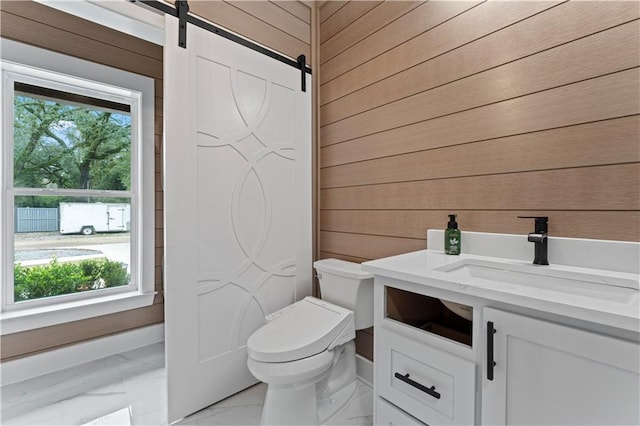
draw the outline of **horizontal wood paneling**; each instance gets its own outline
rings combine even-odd
[[[163,98],[163,80],[159,78],[154,79],[154,89],[156,98]]]
[[[531,221],[518,219],[517,215],[532,214],[549,216],[554,219],[555,226],[550,226],[549,233],[557,237],[573,237],[602,239],[626,241],[638,241],[640,237],[640,224],[637,212],[565,212],[538,210],[525,210],[521,211],[501,211],[493,212],[459,211],[457,220],[466,224],[462,231],[472,231],[504,233],[504,229],[509,227],[509,233],[525,235],[531,231]],[[427,248],[426,229],[446,228],[448,210],[433,211],[421,211],[352,211],[332,212],[338,216],[333,219],[341,223],[340,229],[345,229],[344,222],[357,223],[359,219],[368,223],[385,221],[380,225],[385,229],[389,230],[389,223],[400,222],[409,222],[417,228],[417,224],[424,225],[422,238],[402,238],[360,233],[322,231],[321,241],[328,251],[321,252],[321,258],[336,258],[359,263],[369,260],[420,250]],[[603,227],[595,228],[589,224],[603,222]],[[356,232],[361,226],[357,225],[350,229]],[[368,233],[374,228],[367,228]]]
[[[381,4],[381,1],[349,1],[347,4],[325,20],[320,27],[320,42],[321,44],[325,42],[330,38],[334,36],[348,26],[354,21],[372,9]]]
[[[311,23],[311,8],[305,4],[298,1],[283,1],[271,0],[271,3],[281,8],[301,20],[309,24]]]
[[[378,22],[357,20],[340,32],[345,35],[353,30],[353,39],[341,46],[325,43],[321,46],[320,135],[320,205],[321,255],[361,261],[389,252],[410,251],[416,241],[424,241],[427,228],[445,228],[447,213],[458,213],[462,230],[526,234],[531,224],[516,219],[516,215],[549,215],[551,236],[640,241],[640,82],[639,78],[640,52],[640,9],[633,2],[427,2],[396,18]]]
[[[132,36],[127,36],[123,34],[102,26],[93,24],[80,26],[77,23],[78,18],[74,16],[52,8],[44,7],[35,8],[29,1],[3,1],[0,7],[3,11],[19,16],[22,16],[41,23],[49,23],[58,28],[64,29],[68,32],[121,49],[133,52],[137,55],[148,56],[157,60],[162,61],[163,57],[163,47]],[[127,39],[126,44],[122,44],[123,36]],[[6,29],[2,28],[3,37]]]
[[[45,48],[61,53],[85,59],[108,66],[114,63],[118,64],[120,69],[157,78],[162,78],[162,61],[108,44],[68,32],[64,27],[60,28],[55,27],[55,22],[44,17],[39,13],[34,19],[43,19],[46,23],[33,20],[31,16],[27,18],[9,13],[4,11],[5,5],[13,2],[2,1],[1,5],[3,14],[1,32],[3,37],[19,41],[24,40],[29,40],[29,44]],[[126,37],[127,40],[132,37]]]
[[[110,29],[31,1],[1,1],[0,35],[20,42],[154,78],[155,94],[155,170],[158,180],[162,173],[161,151],[163,111],[160,107],[163,101],[162,96],[163,51],[162,47]],[[24,332],[5,335],[0,338],[0,358],[4,360],[24,356],[74,343],[164,321],[164,316],[162,271],[163,195],[161,187],[156,187],[156,207],[155,218],[156,240],[155,278],[153,277],[157,293],[153,306]]]
[[[635,211],[613,211],[609,210],[593,211],[522,210],[488,210],[484,211],[470,210],[456,210],[462,231],[470,231],[504,233],[506,228],[511,233],[526,235],[532,228],[531,221],[516,218],[525,215],[549,216],[553,219],[549,224],[549,235],[561,237],[570,237],[578,235],[583,238],[640,241],[640,215]],[[323,230],[338,233],[362,234],[420,239],[426,239],[426,229],[445,229],[449,210],[323,210],[320,214],[320,225]],[[348,253],[357,257],[359,253]],[[600,225],[593,226],[594,222]],[[332,253],[329,257],[335,257]]]
[[[387,129],[454,113],[553,88],[634,67],[640,66],[640,52],[639,43],[632,38],[637,32],[637,24],[630,23],[624,26],[535,55],[453,82],[353,116],[323,127],[321,134],[323,139],[337,142],[358,137]],[[528,78],[520,78],[526,74]]]
[[[337,97],[335,86],[339,86],[341,80],[327,86],[326,83],[393,48],[430,29],[460,13],[479,4],[481,2],[452,2],[448,5],[444,2],[432,1],[424,4],[414,10],[411,14],[407,14],[385,27],[384,31],[377,31],[323,64],[320,80],[324,87],[321,88],[321,103],[325,103]],[[322,23],[320,29],[326,24]]]
[[[330,17],[343,7],[347,5],[348,1],[336,0],[334,1],[325,1],[320,3],[322,3],[319,7],[319,22],[323,23]]]
[[[639,143],[637,136],[640,132],[640,115],[554,129],[473,143],[453,146],[353,163],[321,169],[320,180],[322,188],[422,180],[516,172],[628,163],[640,161]]]
[[[325,62],[364,38],[376,31],[376,29],[381,28],[424,3],[420,1],[393,1],[389,2],[384,2],[373,8],[353,22],[349,27],[349,31],[342,31],[327,40],[322,46],[323,57],[321,61]]]
[[[234,1],[231,4],[241,10],[263,21],[276,28],[283,30],[288,34],[310,45],[310,24],[300,19],[274,4],[268,1]]]
[[[403,238],[383,236],[358,234],[340,233],[325,231],[320,232],[320,240],[322,248],[329,252],[355,256],[370,259],[380,258],[406,252],[420,250],[425,248],[425,241],[420,239]]]
[[[327,147],[322,150],[323,166],[328,166],[439,147],[524,133],[600,120],[615,118],[639,113],[640,101],[636,89],[640,83],[640,71],[636,68],[628,70],[493,104],[405,126],[391,126],[388,130],[341,143],[322,135],[321,144]]]
[[[319,259],[334,258],[335,258],[352,262],[357,263],[361,263],[372,259],[361,258],[352,256],[342,255],[337,253],[323,252],[325,251],[319,253]]]
[[[404,209],[479,210],[640,210],[640,163],[618,165],[589,167],[456,178],[326,189],[321,190],[322,208],[356,210],[367,209],[400,210]]]
[[[502,71],[508,70],[509,62],[520,59],[513,65],[532,64],[560,57],[556,51],[566,52],[581,62],[592,63],[598,56],[583,53],[588,49],[604,51],[606,55],[612,54],[631,53],[638,48],[633,36],[637,23],[632,22],[612,31],[598,32],[608,27],[602,25],[621,24],[620,20],[632,19],[627,15],[610,14],[609,18],[595,21],[591,19],[591,15],[575,17],[585,21],[583,25],[560,27],[564,30],[553,33],[553,37],[538,29],[542,26],[553,25],[560,19],[573,16],[573,10],[563,5],[525,21],[521,25],[509,27],[394,75],[388,77],[376,83],[322,106],[320,112],[322,120],[321,125],[325,125],[392,102],[475,74],[502,65]],[[491,87],[495,90],[503,90],[515,80],[512,78],[502,83]],[[568,66],[574,65],[570,60],[555,61]],[[618,43],[622,43],[631,50],[625,53]],[[528,82],[528,79],[518,79],[517,83]],[[531,72],[531,79],[541,76]],[[583,72],[593,72],[588,68],[583,68]],[[628,54],[634,59],[638,55]],[[525,70],[513,76],[521,75]],[[567,69],[566,76],[570,75]]]
[[[291,29],[287,26],[281,26],[285,15],[280,16],[279,11],[275,10],[275,5],[265,2],[252,2],[252,6],[244,5],[244,1],[195,1],[189,3],[191,13],[198,15],[212,22],[293,58],[301,54],[310,57],[310,42],[298,39],[300,23],[296,22],[295,29]],[[268,9],[269,17],[264,13]],[[310,24],[308,32],[310,35]]]
[[[458,8],[469,5],[461,2],[452,14],[456,17],[435,27],[358,66],[357,71],[353,70],[328,83],[322,89],[322,96],[328,101],[373,83],[388,75],[396,73],[429,59],[502,28],[513,24],[534,14],[551,7],[556,3],[539,1],[541,2],[486,2],[456,15]],[[358,79],[349,78],[356,75]]]

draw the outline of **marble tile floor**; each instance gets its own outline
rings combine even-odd
[[[116,355],[1,388],[0,424],[8,426],[72,425],[93,426],[133,426],[144,425],[155,426],[166,425],[165,400],[164,345],[160,343]],[[265,384],[259,384],[181,420],[177,425],[258,425],[266,388]],[[332,425],[372,425],[372,393],[370,387],[359,382],[356,393],[348,405],[326,424]]]

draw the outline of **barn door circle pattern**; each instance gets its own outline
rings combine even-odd
[[[295,94],[293,90],[250,73],[198,56],[196,83],[198,94],[196,123],[197,135],[197,219],[200,236],[197,253],[199,316],[202,325],[222,320],[228,324],[228,336],[220,341],[214,341],[204,328],[199,337],[199,360],[203,361],[242,348],[251,333],[263,324],[265,315],[295,301],[296,275],[294,218],[295,186],[294,104]],[[229,306],[229,300],[233,300],[236,306]]]

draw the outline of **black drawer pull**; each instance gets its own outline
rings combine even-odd
[[[435,391],[435,386],[432,386],[429,388],[409,378],[410,377],[409,373],[402,375],[397,372],[394,375],[394,377],[420,390],[424,392],[437,399],[440,399],[441,394]]]
[[[494,379],[494,367],[496,366],[496,362],[494,360],[494,335],[496,331],[494,327],[494,323],[492,321],[488,321],[487,324],[487,379],[491,381]]]

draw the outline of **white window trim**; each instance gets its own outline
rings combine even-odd
[[[15,96],[14,83],[19,82],[99,99],[103,99],[130,106],[131,126],[131,161],[136,166],[132,169],[137,172],[139,168],[139,148],[141,141],[141,133],[138,125],[142,120],[140,108],[142,93],[140,92],[95,82],[38,69],[11,62],[3,61],[2,66],[4,106],[5,110],[4,119],[6,123],[14,123],[13,110]],[[138,205],[137,197],[142,186],[140,182],[141,177],[140,173],[134,173],[131,180],[132,186],[131,191],[113,190],[23,188],[7,187],[5,195],[6,210],[13,213],[15,197],[27,195],[44,196],[58,196],[63,195],[85,197],[129,197],[131,209],[135,212]],[[134,255],[129,262],[131,266],[131,279],[129,285],[101,290],[69,294],[63,296],[38,299],[18,304],[14,304],[12,287],[6,285],[4,289],[2,308],[5,312],[23,310],[58,303],[65,303],[69,301],[93,299],[101,293],[107,296],[117,293],[130,292],[137,287],[142,278],[139,269],[138,259]],[[12,125],[4,128],[4,159],[4,177],[8,183],[13,175],[12,151],[14,152],[12,141]],[[135,255],[138,235],[138,219],[133,215],[131,222],[135,237],[131,240],[130,251]],[[16,229],[13,217],[9,214],[6,219],[6,230]],[[7,242],[5,259],[14,259],[13,246]],[[12,268],[6,266],[4,278],[6,283],[12,282]],[[11,240],[7,231],[7,240]]]
[[[62,81],[70,76],[90,87],[92,81],[142,93],[140,130],[141,136],[136,154],[139,158],[137,167],[139,186],[136,202],[140,205],[136,212],[132,210],[132,222],[138,223],[139,245],[131,245],[132,261],[138,265],[137,286],[135,290],[117,294],[96,293],[95,297],[9,311],[0,312],[0,335],[8,334],[139,308],[153,304],[155,281],[154,214],[155,204],[154,163],[154,79],[38,48],[2,38],[0,49],[2,60],[29,67],[37,74],[37,69],[58,73]],[[0,211],[0,249],[1,255],[0,276],[5,277],[8,269],[13,270],[13,263],[8,260],[13,249],[9,247],[8,234],[14,235],[8,231],[13,212],[3,207]],[[3,180],[2,187],[2,205],[7,201],[7,188]],[[8,165],[0,163],[0,176],[7,172]],[[3,98],[6,90],[3,76],[2,86]],[[1,109],[7,108],[3,99]]]

